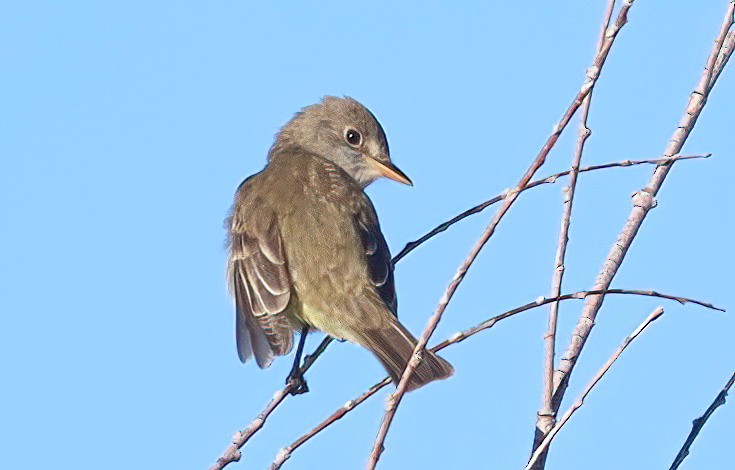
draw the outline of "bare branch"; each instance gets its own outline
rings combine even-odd
[[[680,152],[706,103],[707,99],[719,76],[715,69],[716,64],[721,64],[720,73],[732,53],[732,47],[725,50],[723,45],[733,24],[733,15],[735,4],[731,1],[726,12],[721,29],[698,85],[692,93],[682,118],[667,146],[663,156],[676,155]],[[633,208],[599,273],[593,289],[605,290],[610,286],[648,212],[657,204],[655,198],[672,166],[668,165],[659,165],[655,170],[647,186],[633,195]],[[588,338],[604,299],[604,295],[588,297],[581,316],[574,330],[566,352],[560,361],[554,375],[555,390],[553,400],[553,408],[557,413],[571,374],[584,345]]]
[[[693,421],[692,428],[685,442],[676,457],[669,470],[676,470],[689,454],[691,446],[704,426],[715,410],[717,408],[725,403],[728,392],[735,382],[735,373],[733,373],[729,380],[710,405],[702,416],[694,420]]]
[[[586,126],[592,99],[593,88],[582,103],[578,138],[571,164],[569,183],[564,192],[564,206],[561,218],[561,227],[558,239],[555,260],[555,268],[552,276],[551,289],[551,296],[560,296],[565,268],[565,258],[572,211],[579,169],[585,144],[592,131]],[[544,336],[545,346],[543,380],[542,403],[537,418],[537,429],[536,436],[541,436],[547,433],[555,423],[555,414],[552,403],[553,393],[553,378],[555,363],[555,350],[556,334],[559,303],[554,301],[550,306],[547,334]],[[605,13],[597,48],[598,54],[602,47],[606,32],[610,24],[615,5],[615,0],[609,0]],[[534,449],[539,444],[535,440]]]
[[[616,352],[612,355],[575,402],[556,425],[547,433],[542,441],[532,455],[524,470],[530,470],[542,454],[546,454],[549,445],[556,435],[578,409],[584,404],[584,400],[590,392],[601,379],[632,341],[650,325],[654,321],[660,317],[664,312],[663,308],[659,307],[650,314],[636,329],[631,335],[626,338]]]
[[[673,300],[681,304],[692,303],[711,309],[725,311],[709,303],[684,297],[665,294],[654,291],[619,289],[604,291],[581,291],[550,298],[539,297],[535,300],[487,319],[476,325],[454,335],[433,347],[431,351],[436,352],[463,341],[483,331],[493,328],[498,322],[523,312],[556,302],[577,299],[583,299],[590,295],[611,294],[646,296]],[[386,376],[382,381],[378,382],[360,396],[349,401],[312,429],[300,437],[296,441],[280,450],[272,465],[271,470],[279,469],[290,457],[293,451],[301,446],[313,437],[341,418],[346,414],[375,394],[381,389],[392,382]]]
[[[490,206],[504,200],[510,192],[506,191],[498,195],[475,206],[440,224],[420,238],[406,244],[402,250],[393,258],[394,265],[409,253],[433,237],[445,231],[453,225],[470,216],[481,212]],[[641,160],[625,160],[618,162],[583,167],[579,169],[580,173],[595,171],[603,169],[628,167],[646,164],[667,164],[674,161],[683,160],[707,158],[712,154],[704,154],[702,155],[686,155],[688,156],[677,155],[670,158],[647,159]],[[569,175],[572,171],[566,170],[529,183],[520,191],[523,191],[543,185],[548,184],[556,183],[559,178]]]
[[[229,464],[240,460],[241,456],[240,448],[264,425],[267,418],[273,411],[288,395],[290,391],[288,386],[276,392],[270,402],[259,416],[249,424],[247,428],[242,431],[238,431],[233,437],[231,443],[224,452],[210,468],[210,470],[220,470]]]
[[[581,291],[548,298],[540,297],[534,301],[505,312],[499,315],[490,318],[473,327],[455,335],[434,347],[431,351],[438,351],[448,346],[462,341],[474,335],[483,330],[491,328],[499,321],[527,310],[549,304],[555,302],[573,299],[584,299],[591,296],[606,295],[632,295],[653,297],[666,299],[675,301],[683,305],[691,303],[710,309],[718,311],[725,312],[725,310],[709,303],[689,298],[674,296],[650,290],[614,289],[607,290],[587,291]]]

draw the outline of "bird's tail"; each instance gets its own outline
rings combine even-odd
[[[393,381],[397,385],[417,343],[416,339],[396,319],[392,318],[389,325],[385,328],[380,330],[368,330],[361,337],[363,345],[373,352],[385,368]],[[444,379],[452,375],[454,370],[450,363],[430,351],[426,350],[423,353],[423,358],[409,380],[408,392],[435,380]]]

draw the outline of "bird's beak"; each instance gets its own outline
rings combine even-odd
[[[411,186],[413,186],[412,182],[405,173],[404,173],[389,160],[380,161],[370,156],[366,155],[365,158],[381,175],[397,182]]]

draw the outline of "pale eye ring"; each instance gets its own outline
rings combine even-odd
[[[351,146],[356,148],[361,146],[363,139],[361,134],[356,130],[352,128],[347,128],[344,133],[344,137],[346,142]]]

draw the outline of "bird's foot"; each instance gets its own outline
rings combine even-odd
[[[309,389],[306,381],[299,367],[294,367],[291,371],[289,375],[286,380],[286,384],[291,386],[290,394],[295,396],[301,394],[309,392]]]

